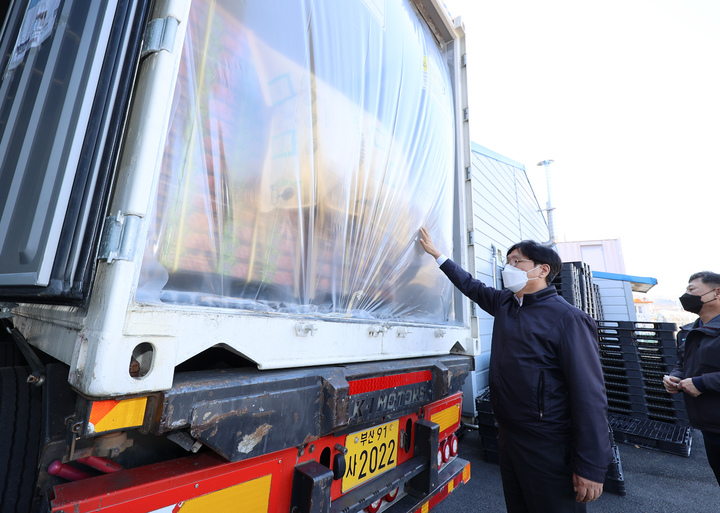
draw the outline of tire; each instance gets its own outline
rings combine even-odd
[[[26,367],[7,367],[0,369],[0,440],[0,513],[26,513],[31,511],[36,489],[36,484],[38,473],[38,462],[41,440],[42,416],[42,389],[26,382],[30,369]]]

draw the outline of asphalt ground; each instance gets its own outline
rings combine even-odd
[[[626,493],[622,496],[606,492],[597,500],[587,506],[588,513],[720,513],[720,488],[707,462],[702,434],[693,429],[690,456],[686,457],[618,442],[620,461]],[[434,509],[432,513],[455,513],[506,512],[498,464],[483,461],[480,437],[477,431],[467,431],[460,439],[459,456],[471,462],[471,479],[467,484],[460,487]]]

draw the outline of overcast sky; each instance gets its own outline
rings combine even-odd
[[[720,158],[720,0],[607,0],[601,3],[578,0],[444,0],[453,16],[462,16],[467,35],[471,140],[524,165],[542,207],[547,201],[545,171],[535,163],[551,158],[556,234],[561,241],[621,238],[627,274],[657,278],[658,283],[649,296],[676,298],[683,292],[689,275],[698,270],[720,271]]]

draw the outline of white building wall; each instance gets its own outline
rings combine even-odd
[[[557,250],[564,262],[582,261],[590,266],[593,271],[600,271],[621,274],[625,274],[624,259],[620,239],[606,239],[604,240],[578,241],[570,242],[561,242],[557,244]]]
[[[548,226],[526,174],[525,166],[481,146],[472,144],[472,168],[471,172],[473,223],[471,230],[473,235],[476,277],[484,283],[496,287],[500,286],[500,272],[507,249],[517,242],[528,238],[542,243],[549,239]],[[474,314],[478,317],[478,336],[481,346],[480,353],[475,358],[475,371],[466,381],[464,391],[463,415],[475,416],[475,396],[488,385],[488,374],[493,318],[475,306]]]
[[[614,280],[594,277],[592,282],[598,285],[603,312],[604,320],[613,321],[637,321],[630,282],[626,281]]]

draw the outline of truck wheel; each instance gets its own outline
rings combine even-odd
[[[0,442],[0,513],[25,513],[31,511],[38,472],[38,461],[41,437],[42,413],[42,389],[26,382],[27,376],[31,373],[28,367],[8,367],[0,369]]]

